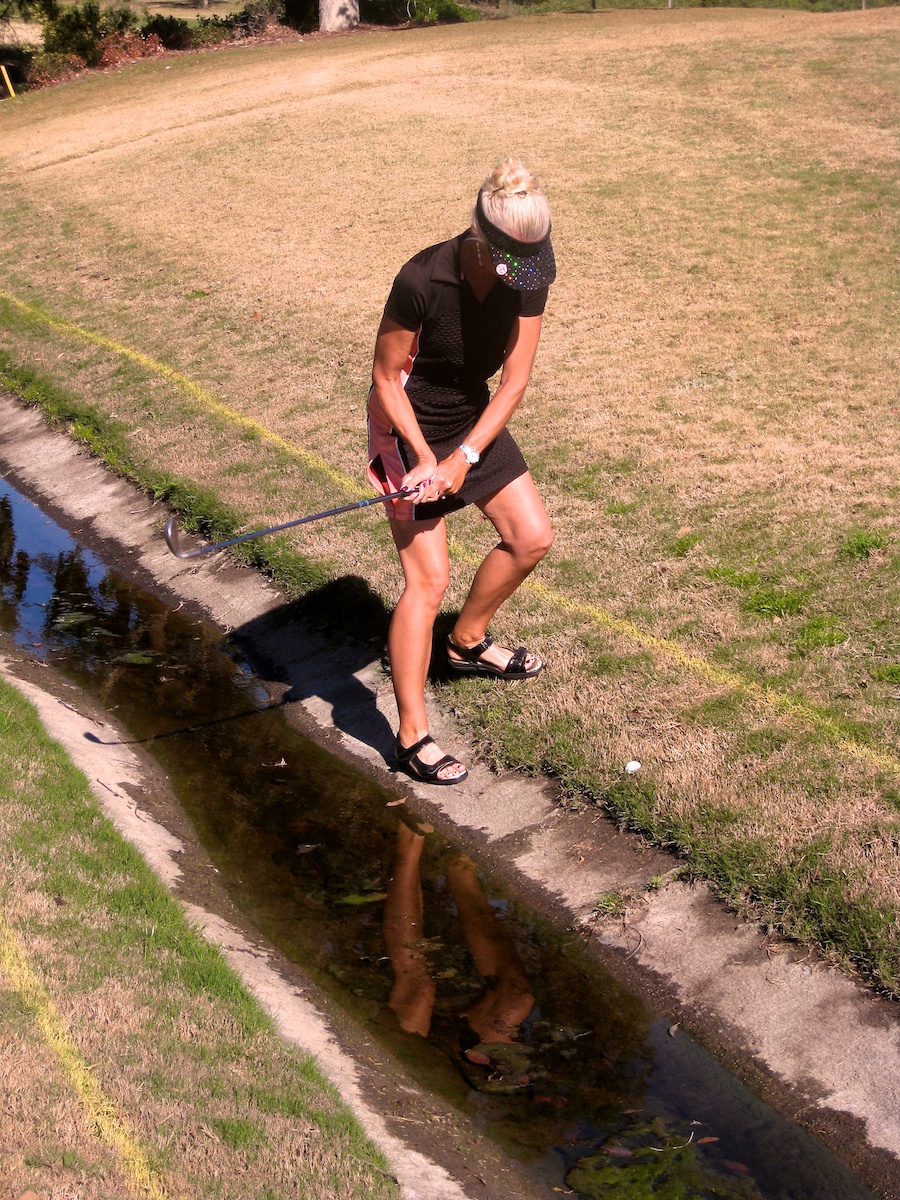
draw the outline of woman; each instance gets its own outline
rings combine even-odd
[[[549,520],[524,460],[506,426],[526,390],[535,356],[549,286],[555,277],[548,204],[536,181],[518,159],[503,159],[479,191],[472,228],[457,237],[422,251],[403,267],[394,281],[377,337],[369,405],[369,478],[386,493],[408,489],[411,499],[389,502],[389,517],[406,583],[391,623],[388,648],[399,719],[396,747],[397,764],[418,780],[441,785],[460,784],[468,775],[461,762],[443,753],[430,736],[424,696],[434,623],[450,578],[445,514],[474,502],[494,525],[501,539],[480,565],[447,643],[448,664],[455,671],[513,680],[534,677],[543,668],[539,658],[521,647],[514,651],[494,643],[487,632],[488,621],[550,549],[553,538]],[[501,367],[500,382],[492,398],[486,381]]]

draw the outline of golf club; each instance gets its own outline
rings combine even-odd
[[[166,523],[164,534],[169,550],[179,559],[189,559],[224,549],[242,542],[258,538],[306,523],[330,517],[372,505],[402,498],[408,498],[419,488],[402,490],[386,495],[380,495],[307,516],[284,523],[245,534],[220,542],[185,551],[180,546],[176,515],[172,515]]]

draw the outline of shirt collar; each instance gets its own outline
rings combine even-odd
[[[436,259],[432,277],[436,282],[458,285],[461,279],[460,249],[463,241],[469,231],[466,231],[444,243]]]

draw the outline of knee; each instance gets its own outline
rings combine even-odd
[[[537,561],[539,561],[548,554],[552,547],[555,539],[555,535],[553,529],[548,523],[538,544],[537,549]]]
[[[407,582],[406,594],[412,602],[436,613],[439,609],[449,585],[449,572],[436,572]]]
[[[541,561],[552,547],[554,540],[554,533],[549,523],[541,523],[525,531],[517,541],[514,547],[514,552],[518,558],[532,567]]]

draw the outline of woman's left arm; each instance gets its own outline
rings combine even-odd
[[[497,390],[465,440],[467,444],[482,454],[504,428],[523,397],[529,381],[541,332],[541,316],[518,317],[512,331],[506,353]],[[433,480],[440,494],[454,494],[459,491],[470,468],[459,449],[455,449],[438,466]]]
[[[518,317],[513,328],[503,365],[499,384],[492,398],[466,440],[472,446],[481,453],[493,442],[508,422],[523,397],[529,382],[541,333],[542,316]]]

